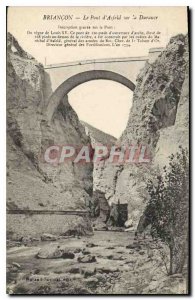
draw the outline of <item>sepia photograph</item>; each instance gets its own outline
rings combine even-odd
[[[190,295],[190,191],[189,136],[190,120],[189,73],[189,41],[190,11],[188,6],[76,6],[6,6],[7,27],[6,36],[7,57],[6,62],[6,250],[6,293],[12,295]]]

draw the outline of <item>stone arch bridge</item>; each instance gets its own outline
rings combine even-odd
[[[102,79],[110,80],[118,82],[122,84],[128,88],[133,91],[135,88],[136,77],[147,61],[151,63],[156,59],[163,50],[163,48],[150,48],[148,56],[135,57],[115,58],[111,58],[92,60],[79,61],[68,63],[64,63],[51,65],[47,65],[44,67],[46,72],[50,75],[53,93],[49,99],[49,103],[47,109],[47,115],[51,119],[56,108],[60,102],[72,89],[81,84],[85,82],[93,80]]]

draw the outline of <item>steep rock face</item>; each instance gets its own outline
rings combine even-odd
[[[132,109],[131,109],[127,126],[120,140],[122,144],[126,142],[129,143],[133,141],[144,143],[150,146],[152,153],[157,143],[161,129],[174,125],[176,117],[178,103],[180,98],[182,86],[185,78],[186,60],[188,57],[187,52],[188,40],[184,35],[179,35],[172,38],[166,48],[155,61],[155,62],[151,64],[147,63],[138,76],[136,83],[136,88],[134,92]]]
[[[117,140],[116,138],[92,126],[85,122],[81,121],[85,129],[86,134],[89,136],[91,145],[95,150],[95,146],[99,145],[103,145],[108,147],[109,148],[112,146],[114,146]],[[101,161],[103,162],[96,163],[94,164],[93,169],[93,189],[94,191],[98,191],[99,183],[101,179],[105,179],[101,177],[102,173],[102,171],[104,168],[105,160]],[[116,174],[111,174],[110,177],[110,181],[114,180],[114,175]]]
[[[93,166],[90,164],[79,166],[75,165],[71,162],[62,164],[57,166],[52,166],[43,161],[43,155],[46,148],[51,145],[61,145],[68,144],[76,145],[89,144],[89,139],[86,135],[83,127],[80,123],[76,114],[68,103],[68,98],[64,97],[56,109],[51,121],[45,113],[49,98],[52,92],[49,78],[42,65],[22,49],[12,35],[8,33],[7,79],[7,163],[8,188],[7,199],[8,210],[18,209],[23,210],[86,210],[86,205],[91,199],[93,179],[92,178]],[[17,230],[18,221],[17,216],[8,214],[8,230]],[[41,230],[41,224],[39,220],[36,224],[39,234]],[[68,215],[64,220],[68,223]],[[22,229],[18,226],[18,232]],[[55,222],[53,228],[55,232]],[[28,224],[28,218],[25,219]],[[71,220],[75,218],[71,216]],[[34,231],[36,234],[36,227]]]
[[[178,105],[175,123],[173,126],[161,130],[159,139],[155,150],[155,154],[154,163],[162,168],[167,163],[169,155],[176,153],[178,150],[178,146],[180,145],[184,147],[189,147],[189,67],[187,64],[185,78],[182,88],[180,99]]]
[[[86,208],[86,204],[89,202],[92,195],[93,187],[93,179],[92,175],[93,169],[93,165],[89,163],[85,164],[75,164],[71,161],[54,166],[44,162],[44,159],[39,159],[39,166],[44,174],[47,176],[47,180],[53,182],[54,187],[58,188],[65,198],[70,199],[71,208],[77,209]],[[56,109],[52,119],[50,120],[44,119],[41,126],[43,134],[41,147],[42,146],[43,153],[48,146],[55,145],[72,145],[79,148],[83,145],[90,144],[90,140],[86,135],[83,127],[80,123],[76,114],[68,102],[67,95],[61,101]]]
[[[152,64],[147,63],[138,76],[133,98],[133,104],[130,112],[127,126],[118,142],[122,145],[138,144],[147,145],[151,159],[151,163],[147,164],[135,164],[113,165],[104,160],[98,170],[97,188],[104,192],[109,202],[119,203],[128,203],[129,219],[133,220],[135,227],[137,224],[140,216],[144,209],[148,196],[146,190],[146,182],[152,175],[154,171],[154,167],[160,167],[166,164],[169,155],[177,150],[179,145],[188,146],[188,128],[189,112],[188,107],[189,103],[188,94],[188,59],[189,55],[188,50],[188,39],[182,34],[172,38],[166,48]]]
[[[97,188],[102,185],[100,182],[103,178],[103,185],[104,185],[104,176],[102,176],[102,172],[104,169],[105,160],[102,161],[98,163],[94,163],[93,170],[93,199],[91,205],[91,215],[97,218],[96,223],[96,227],[100,228],[105,225],[109,217],[110,211],[110,207],[108,203],[108,199],[107,194],[105,197],[106,190],[101,191]],[[117,140],[116,138],[92,126],[85,122],[81,121],[85,129],[86,134],[89,136],[91,145],[95,150],[95,146],[99,145],[103,145],[109,147],[114,146]],[[109,176],[107,176],[107,180],[110,179],[110,183],[109,186],[112,186],[111,182],[114,180],[115,173],[114,173]]]

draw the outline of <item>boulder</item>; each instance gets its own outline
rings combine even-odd
[[[88,255],[84,256],[79,256],[77,260],[79,261],[77,262],[84,263],[91,263],[96,262],[96,257],[91,255]]]
[[[80,248],[75,248],[74,251],[74,253],[78,253],[82,252],[82,249]]]
[[[125,224],[125,228],[128,228],[133,227],[133,220],[131,219],[129,219],[125,222],[124,226]]]
[[[141,249],[141,246],[138,244],[130,244],[126,246],[126,249]]]
[[[41,238],[42,241],[56,241],[57,239],[57,237],[51,234],[47,233],[46,233],[42,235]]]
[[[108,274],[111,273],[119,272],[119,269],[114,267],[99,267],[98,269],[97,267],[97,272],[102,273]]]
[[[94,277],[89,277],[91,278],[87,278],[85,281],[85,282],[87,286],[87,287],[92,288],[96,288],[99,284],[99,283],[98,279]]]
[[[12,265],[17,268],[20,269],[21,267],[19,263],[13,262],[12,261]]]
[[[66,271],[68,272],[66,273],[77,274],[81,273],[81,269],[78,267],[72,267]]]
[[[97,223],[95,224],[94,225],[94,231],[108,231],[108,226],[106,224],[102,223]]]
[[[90,277],[96,274],[96,269],[85,269],[87,270],[82,270],[82,274],[83,274],[85,278]]]
[[[112,260],[120,260],[121,261],[126,259],[122,256],[118,255],[109,255],[108,254],[107,259]]]
[[[65,250],[62,254],[62,258],[65,259],[74,259],[75,255],[75,254],[69,251],[65,252]]]
[[[107,278],[105,274],[99,273],[95,273],[97,274],[93,277],[97,278],[100,283],[106,283],[107,282]]]
[[[55,259],[60,258],[69,259],[73,259],[75,256],[75,254],[69,250],[67,249],[60,249],[60,247],[59,246],[55,247],[52,247],[48,246],[43,248],[36,254],[36,258],[43,259]]]
[[[90,253],[91,252],[85,249],[83,249],[82,252],[83,255],[89,255]]]
[[[19,264],[15,262],[10,263],[12,264],[7,264],[6,267],[7,272],[15,272],[13,273],[20,271],[21,267],[20,264]]]
[[[99,246],[93,243],[89,243],[85,245],[87,246],[85,247],[93,248],[91,247],[95,247]]]

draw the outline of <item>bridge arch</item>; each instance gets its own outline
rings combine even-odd
[[[49,102],[47,108],[47,116],[51,119],[54,113],[56,108],[59,104],[62,99],[73,89],[79,85],[86,82],[99,79],[104,80],[111,80],[120,83],[128,88],[132,91],[134,91],[135,87],[134,83],[125,77],[117,73],[111,71],[101,70],[90,70],[92,71],[88,71],[82,72],[70,77],[66,80],[54,91],[49,100]]]

